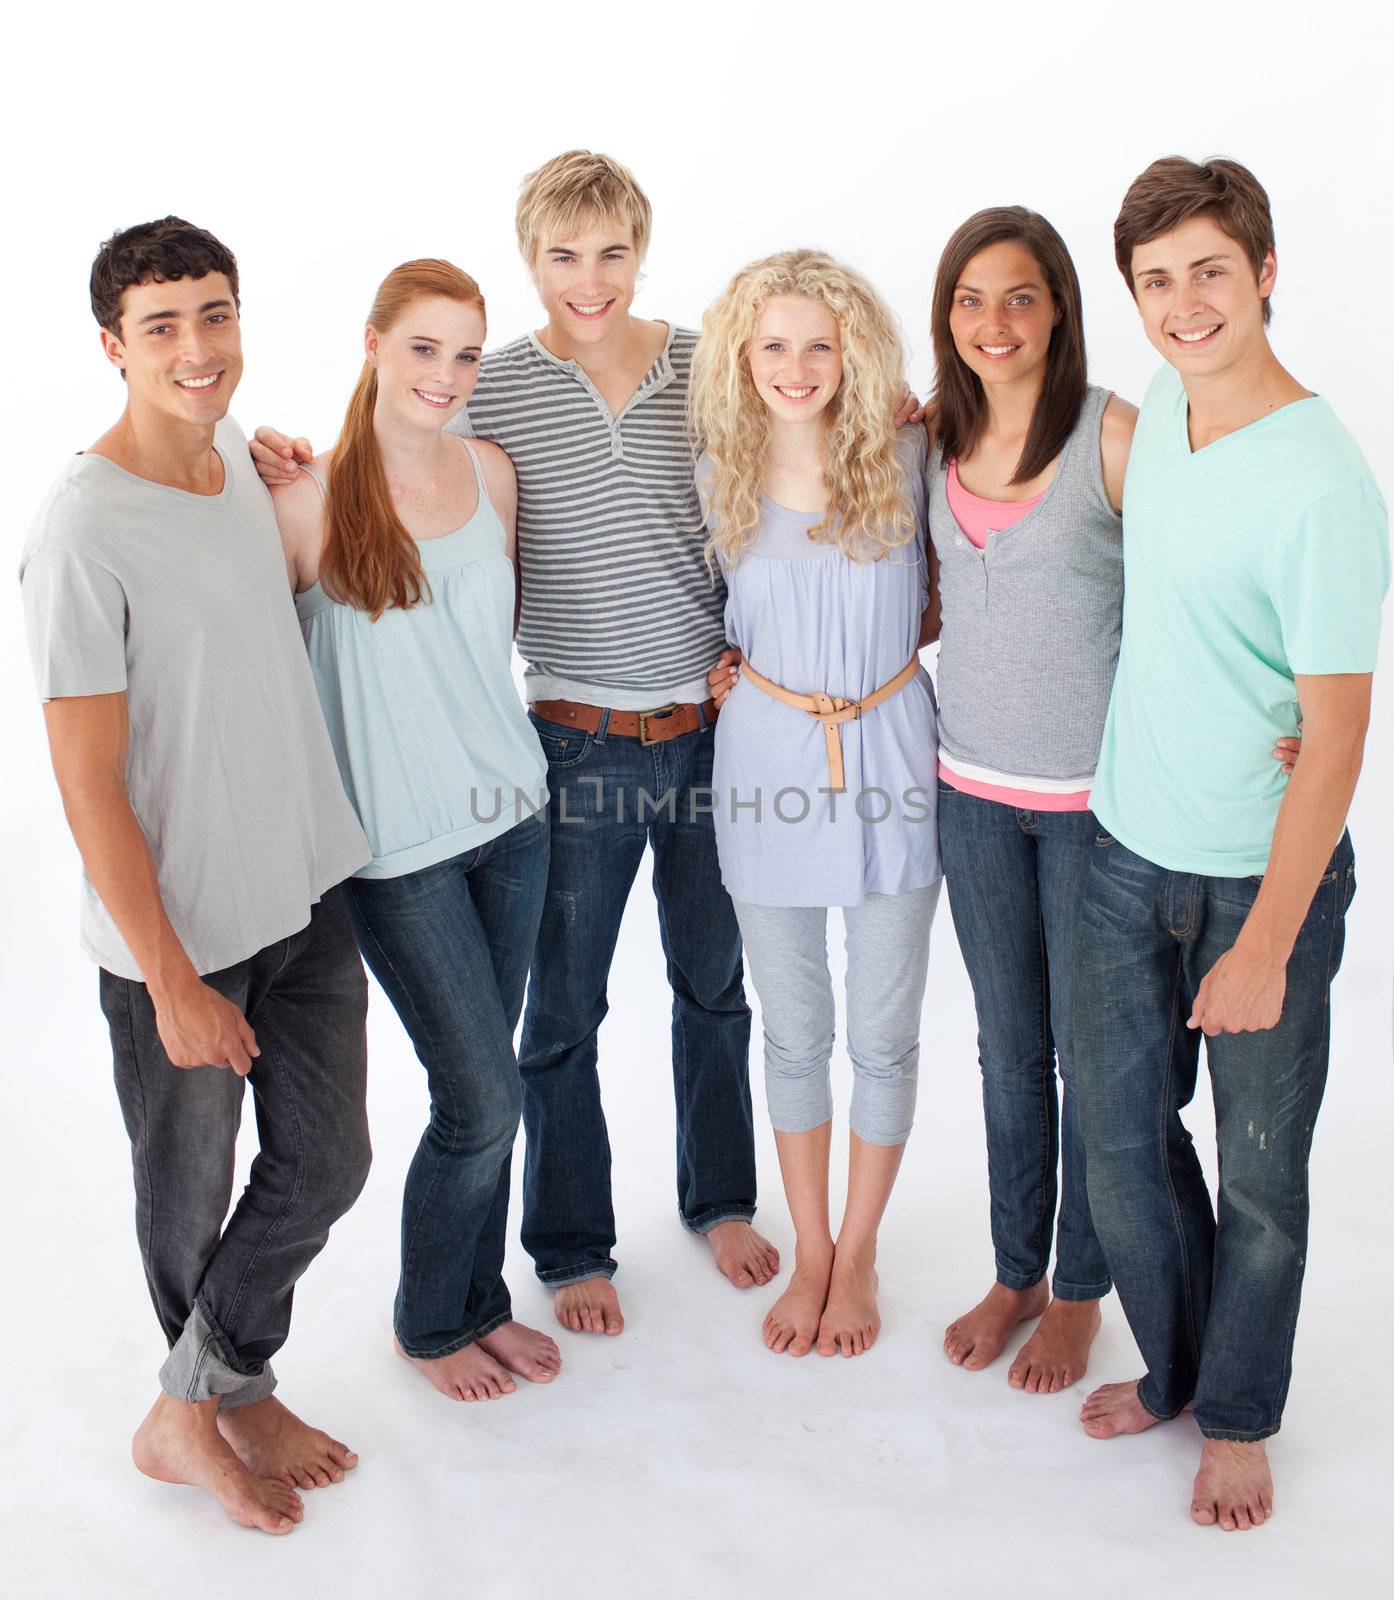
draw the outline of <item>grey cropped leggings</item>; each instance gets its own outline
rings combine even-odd
[[[916,1096],[921,1008],[925,989],[931,928],[940,888],[940,883],[898,895],[868,894],[862,905],[842,908],[846,933],[846,1032],[854,1074],[849,1126],[864,1142],[880,1145],[904,1144],[911,1130]],[[830,1066],[835,1034],[834,998],[827,956],[827,907],[771,907],[735,902],[747,963],[763,1016],[767,1104],[772,1123],[779,1132],[807,1132],[832,1117]]]

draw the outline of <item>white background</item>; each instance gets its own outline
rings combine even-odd
[[[616,1171],[626,1335],[610,1342],[563,1334],[565,1377],[489,1407],[451,1407],[389,1353],[400,1179],[425,1112],[420,1071],[380,995],[372,1016],[375,1169],[364,1197],[305,1279],[281,1372],[286,1399],[357,1446],[364,1462],[346,1486],[311,1494],[305,1524],[284,1542],[235,1530],[194,1494],[142,1481],[125,1456],[161,1354],[133,1239],[128,1163],[92,971],[75,946],[77,868],[48,771],[13,587],[0,597],[5,1114],[0,1124],[3,1236],[4,1590],[17,1596],[407,1596],[935,1594],[1364,1596],[1388,1591],[1389,1276],[1391,717],[1382,693],[1354,821],[1361,883],[1335,1003],[1333,1069],[1313,1164],[1315,1219],[1293,1394],[1274,1454],[1279,1512],[1270,1527],[1241,1537],[1193,1528],[1185,1516],[1198,1437],[1189,1419],[1110,1445],[1087,1440],[1074,1420],[1084,1389],[1048,1400],[1009,1392],[1002,1363],[971,1377],[946,1364],[941,1327],[987,1289],[991,1273],[971,999],[946,914],[937,933],[925,1014],[920,1118],[882,1241],[884,1335],[871,1355],[851,1363],[770,1357],[757,1334],[775,1288],[738,1296],[673,1214],[667,1018],[652,902],[641,882],[622,933],[601,1052]],[[539,321],[511,236],[518,178],[563,147],[608,149],[636,169],[657,219],[638,311],[689,325],[742,261],[793,243],[824,246],[868,272],[902,316],[919,392],[931,382],[925,330],[933,265],[950,229],[980,205],[1021,201],[1048,214],[1072,246],[1084,286],[1092,377],[1137,401],[1155,363],[1111,260],[1110,225],[1126,183],[1155,155],[1229,153],[1252,165],[1272,194],[1280,263],[1273,342],[1298,379],[1329,396],[1389,490],[1390,32],[1371,6],[847,5],[493,6],[37,6],[6,29],[3,385],[9,561],[49,480],[115,418],[122,389],[101,360],[85,292],[92,253],[111,230],[173,210],[219,233],[241,261],[247,373],[233,413],[331,440],[358,365],[360,324],[380,276],[412,255],[448,255],[482,281],[496,343]],[[1131,1377],[1138,1361],[1114,1299],[1090,1379]],[[757,1083],[764,1227],[793,1253]],[[509,1264],[519,1315],[549,1327],[545,1298],[518,1252]]]

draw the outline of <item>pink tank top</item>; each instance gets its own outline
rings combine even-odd
[[[1038,504],[1042,496],[1016,502],[1002,502],[977,496],[964,488],[959,478],[956,458],[949,465],[946,487],[950,508],[963,533],[978,550],[985,549],[989,532],[1003,531],[1016,523]]]
[[[1042,494],[1019,502],[1003,502],[977,496],[966,489],[958,477],[957,460],[952,459],[947,473],[945,488],[950,509],[958,525],[971,544],[980,551],[985,549],[989,534],[1004,531],[1019,521],[1041,501]],[[1041,811],[1082,811],[1088,809],[1090,791],[1086,789],[1067,793],[1033,791],[1013,788],[954,770],[940,758],[938,776],[953,787],[979,797],[1020,808]]]

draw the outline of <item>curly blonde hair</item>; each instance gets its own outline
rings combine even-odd
[[[896,445],[895,413],[904,394],[905,352],[895,317],[868,280],[820,251],[798,249],[781,252],[743,267],[706,312],[692,364],[689,404],[690,427],[714,469],[704,488],[705,507],[714,525],[707,552],[734,566],[757,539],[769,433],[769,412],[754,385],[748,360],[762,309],[776,295],[802,295],[824,304],[838,322],[842,349],[843,380],[823,413],[826,460],[827,512],[809,535],[820,542],[836,542],[851,559],[877,559],[913,538],[914,525]]]

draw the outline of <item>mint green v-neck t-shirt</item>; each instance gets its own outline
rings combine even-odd
[[[1124,494],[1124,597],[1122,643],[1091,804],[1101,824],[1128,849],[1169,870],[1230,877],[1264,873],[1286,780],[1271,753],[1275,739],[1300,730],[1295,676],[1373,672],[1376,665],[1381,607],[1390,576],[1387,509],[1360,450],[1320,395],[1294,402],[1194,453],[1188,443],[1188,404],[1179,375],[1168,365],[1154,377],[1143,403],[1130,456]]]

